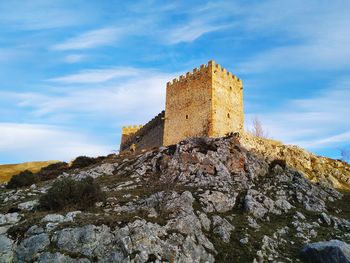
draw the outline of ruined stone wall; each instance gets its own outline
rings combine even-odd
[[[136,151],[146,149],[150,149],[155,147],[159,147],[163,145],[164,121],[164,117],[165,113],[163,111],[155,117],[145,125],[143,126],[134,133],[130,135],[123,141],[121,141],[120,151],[129,150],[131,145],[134,144],[136,145]]]
[[[243,88],[241,80],[214,62],[210,62],[209,65],[213,74],[212,81],[212,120],[213,128],[210,137],[219,137],[231,132],[242,131],[243,129],[244,118],[243,111]]]
[[[121,144],[124,144],[128,139],[129,138],[133,136],[141,127],[142,129],[142,125],[135,125],[131,126],[126,126],[122,127],[122,131]]]
[[[167,83],[166,92],[165,126],[163,143],[166,145],[174,144],[188,137],[208,135],[211,128],[210,120],[211,112],[211,97],[212,75],[208,66],[202,65],[200,69],[194,69],[192,73],[188,72],[186,75]]]

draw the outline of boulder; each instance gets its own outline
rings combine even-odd
[[[38,257],[38,253],[43,251],[47,248],[50,243],[50,240],[48,234],[44,233],[38,235],[32,236],[23,240],[17,248],[15,254],[16,263],[17,262],[30,262],[37,258]]]
[[[344,242],[339,240],[329,240],[331,241],[320,242],[307,244],[307,245],[303,247],[300,253],[301,258],[306,262],[311,263],[350,263],[350,244]]]

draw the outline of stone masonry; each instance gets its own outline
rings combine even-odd
[[[242,131],[244,122],[243,105],[243,88],[241,80],[213,61],[209,61],[207,65],[202,65],[199,69],[195,68],[192,72],[188,72],[179,78],[167,83],[166,90],[166,100],[165,111],[160,114],[144,126],[135,126],[123,127],[120,151],[128,150],[132,146],[138,150],[148,149],[161,146],[174,144],[186,138],[200,136],[219,137],[231,132]]]

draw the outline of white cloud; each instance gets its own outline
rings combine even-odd
[[[107,69],[102,69],[86,70],[75,74],[54,78],[48,80],[50,81],[62,83],[99,83],[108,81],[116,78],[125,77],[129,77],[139,75],[140,71],[134,68],[112,68]]]
[[[62,1],[54,1],[56,0],[48,1],[39,0],[34,2],[13,0],[14,1],[0,1],[0,8],[1,12],[0,21],[0,27],[9,28],[13,28],[23,30],[39,30],[57,28],[65,27],[79,24],[87,21],[87,16],[83,14],[83,10],[78,10],[74,8],[69,8],[69,6],[62,5]],[[92,15],[91,13],[90,20]]]
[[[80,62],[86,59],[87,56],[86,55],[76,54],[72,54],[65,56],[63,60],[65,62],[70,64]]]
[[[261,113],[259,116],[266,129],[269,131],[271,136],[275,138],[291,144],[295,144],[312,149],[318,149],[330,146],[336,147],[350,143],[349,133],[350,129],[350,122],[348,121],[350,114],[350,109],[349,105],[350,97],[350,77],[346,79],[340,80],[318,94],[310,98],[296,100],[292,100],[283,107],[271,113]],[[247,124],[249,127],[252,114],[246,114]]]
[[[57,78],[57,86],[44,88],[48,93],[44,94],[37,92],[0,92],[0,96],[5,100],[10,100],[16,105],[18,109],[25,109],[29,117],[35,120],[62,118],[67,118],[79,120],[82,115],[98,122],[105,121],[112,123],[118,123],[115,125],[138,124],[142,124],[164,109],[165,105],[165,98],[166,82],[179,73],[161,73],[156,71],[143,69],[133,69],[124,71],[120,71],[115,69],[105,69],[101,71],[95,71],[80,73],[74,75]],[[122,76],[122,80],[118,78]],[[61,84],[65,86],[58,86]]]
[[[178,27],[171,30],[165,35],[166,37],[166,42],[169,44],[175,44],[183,42],[192,42],[200,37],[205,34],[216,31],[221,30],[228,27],[230,25],[212,25],[208,23],[206,22],[208,21],[192,21],[191,23],[184,25]]]
[[[255,36],[263,36],[275,39],[275,43],[268,49],[264,49],[259,52],[254,54],[239,66],[241,72],[257,72],[270,71],[274,69],[289,69],[325,70],[342,69],[350,65],[350,37],[347,30],[350,26],[350,17],[348,13],[350,6],[349,2],[337,1],[331,5],[325,2],[313,1],[298,1],[278,1],[260,2],[243,11],[244,16],[240,23],[246,35],[251,34]]]
[[[121,32],[118,28],[103,28],[90,31],[81,34],[75,37],[69,39],[61,43],[54,45],[51,49],[58,50],[72,50],[87,49],[94,48],[102,46],[109,45],[117,41],[121,33]]]
[[[0,141],[0,156],[10,156],[20,161],[54,160],[61,160],[68,161],[80,155],[96,156],[101,155],[105,155],[111,152],[113,147],[112,145],[110,146],[97,143],[96,138],[92,138],[86,135],[59,127],[55,126],[19,123],[0,123],[1,136]]]

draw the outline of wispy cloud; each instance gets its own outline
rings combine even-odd
[[[0,123],[1,136],[0,141],[0,163],[4,163],[3,159],[11,157],[19,161],[52,160],[63,160],[67,161],[80,155],[96,156],[108,154],[112,151],[111,147],[103,144],[98,144],[96,139],[84,134],[56,126],[32,124],[4,123]]]
[[[194,21],[189,24],[183,25],[173,29],[168,32],[170,33],[166,35],[166,42],[169,44],[174,44],[184,42],[192,42],[197,39],[203,35],[208,33],[213,32],[229,27],[231,25],[215,25],[207,24],[206,21]]]
[[[277,1],[261,2],[251,7],[249,11],[245,9],[246,15],[239,25],[244,29],[243,34],[255,34],[276,38],[274,45],[264,49],[259,52],[254,52],[253,55],[240,65],[241,72],[250,72],[248,73],[285,69],[329,70],[340,69],[350,65],[350,49],[349,51],[350,39],[348,32],[350,25],[350,18],[348,15],[350,4],[341,1],[337,1],[332,6],[325,2],[313,1],[298,1],[300,0],[282,4]]]
[[[287,143],[295,144],[312,149],[317,149],[330,146],[335,147],[350,143],[350,122],[348,121],[350,114],[350,109],[349,105],[350,97],[350,76],[349,78],[338,81],[318,94],[310,98],[304,99],[292,100],[283,107],[278,109],[271,113],[261,113],[260,117],[264,125],[269,130],[270,135]],[[247,114],[248,126],[250,125],[251,116],[255,114]]]
[[[64,115],[73,115],[73,119],[83,115],[100,122],[105,121],[122,124],[141,123],[145,122],[164,109],[165,103],[165,94],[166,82],[179,73],[164,73],[151,70],[132,68],[128,70],[105,69],[101,71],[87,71],[73,75],[59,78],[54,81],[58,84],[65,84],[64,88],[60,89],[60,86],[55,86],[53,93],[44,94],[37,92],[0,92],[1,97],[12,101],[20,108],[25,108],[32,119],[55,118],[57,115],[59,119]],[[119,77],[123,77],[123,81],[118,80]],[[51,91],[52,88],[45,88]]]
[[[94,48],[111,44],[118,40],[121,31],[117,28],[102,28],[100,29],[92,30],[81,34],[75,37],[69,39],[61,43],[54,45],[51,49],[58,50],[74,50],[87,49]]]
[[[140,72],[140,70],[133,68],[118,68],[112,69],[108,68],[110,69],[105,69],[85,70],[83,71],[78,73],[60,77],[49,79],[49,81],[69,84],[70,83],[100,83],[108,81],[116,78],[125,77],[129,77],[138,75]]]
[[[0,26],[5,30],[13,29],[22,30],[41,30],[66,27],[79,24],[88,21],[86,16],[84,17],[82,10],[77,10],[72,6],[66,5],[61,1],[46,1],[40,0],[31,2],[15,0],[13,1],[0,1],[0,8],[1,12],[0,21]]]
[[[65,62],[70,64],[74,63],[81,62],[87,58],[87,56],[86,55],[78,54],[71,54],[66,56],[65,56],[63,60]]]

